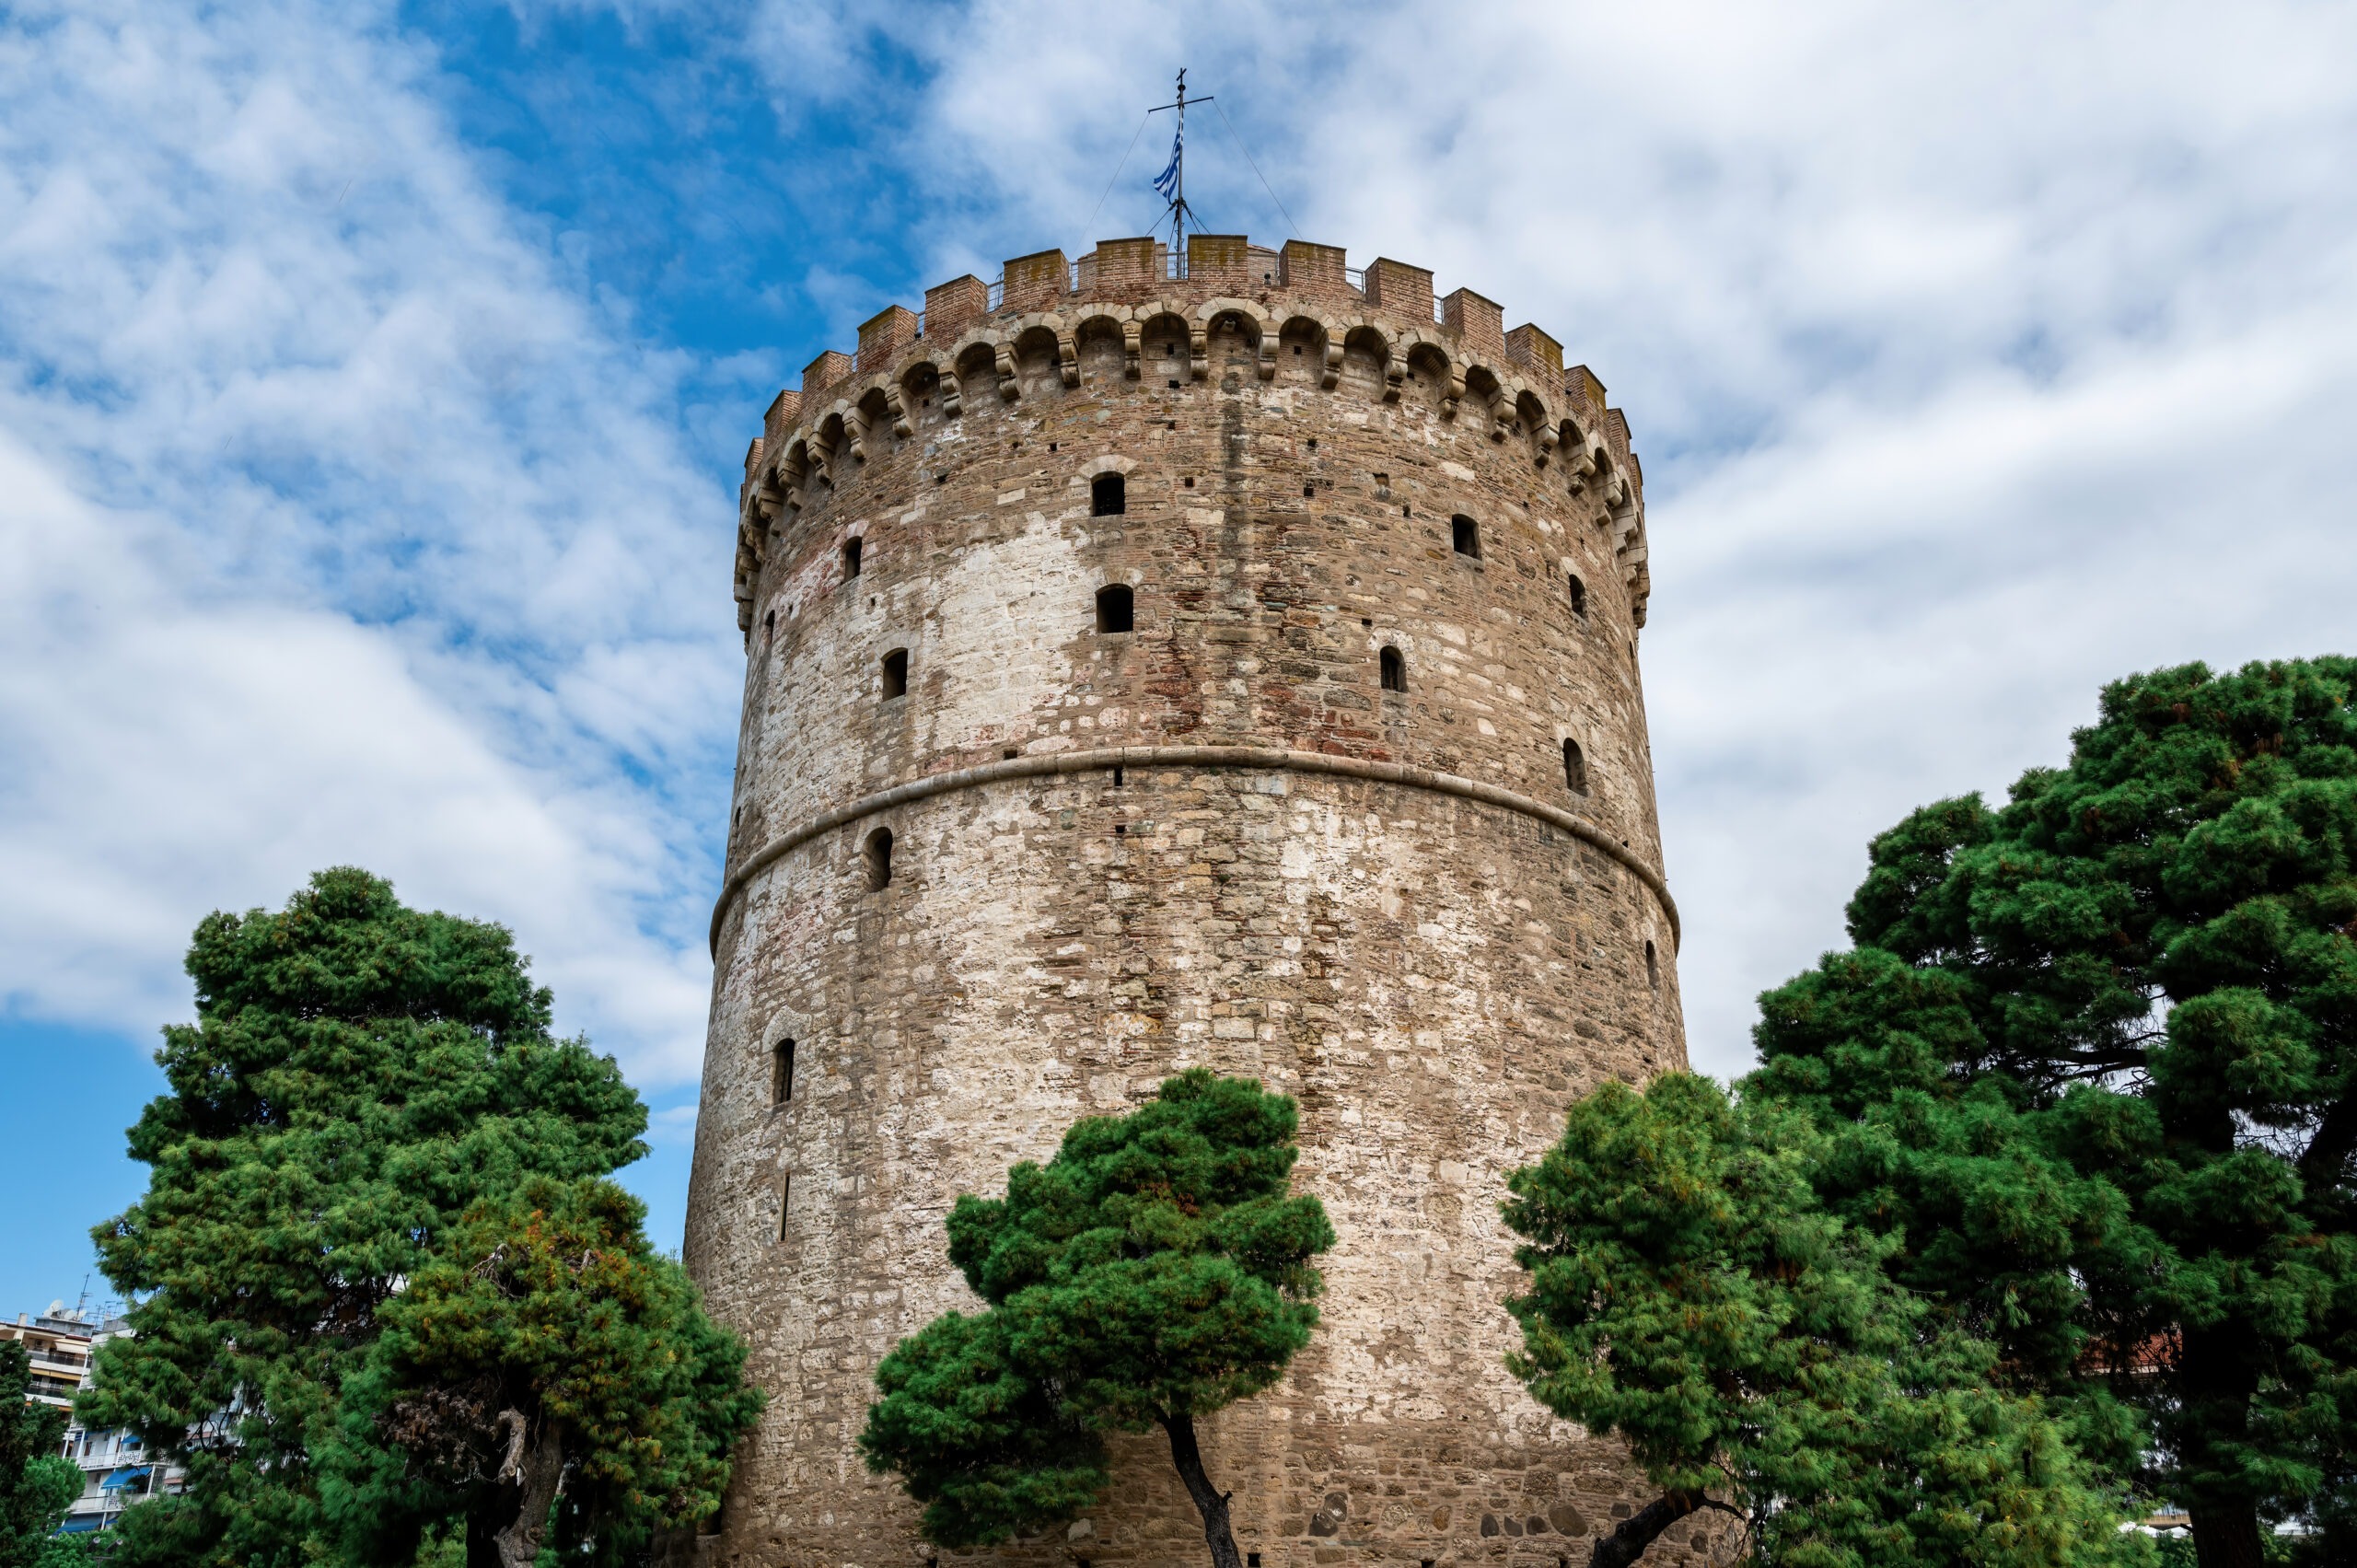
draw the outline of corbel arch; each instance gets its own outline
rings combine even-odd
[[[1289,349],[1297,349],[1306,363],[1304,368],[1316,374],[1320,389],[1332,390],[1339,382],[1342,355],[1342,335],[1334,323],[1318,315],[1296,311],[1278,321],[1272,317],[1275,354],[1281,364],[1286,360]]]
[[[1409,370],[1430,377],[1439,391],[1442,418],[1453,420],[1466,393],[1465,366],[1444,343],[1422,332],[1411,331],[1401,337],[1399,347],[1401,360]]]
[[[1011,399],[1019,394],[1019,387],[1013,384],[1013,359],[999,333],[988,331],[977,331],[961,339],[952,350],[952,361],[964,400],[970,402],[984,388],[996,388],[1004,398]]]
[[[1069,334],[1075,352],[1075,365],[1096,342],[1109,341],[1122,359],[1125,377],[1135,379],[1137,374],[1134,332],[1129,322],[1109,309],[1084,308],[1086,311],[1074,324]]]
[[[1549,461],[1559,439],[1553,420],[1542,395],[1525,385],[1516,390],[1515,397],[1516,415],[1532,442],[1535,459],[1543,468]]]
[[[1191,365],[1203,352],[1196,347],[1199,324],[1190,322],[1180,311],[1163,306],[1145,308],[1139,312],[1141,352],[1146,376],[1156,373],[1152,367],[1167,365],[1175,355],[1158,355],[1154,351],[1158,348],[1175,348],[1186,352]]]
[[[1255,349],[1257,378],[1265,382],[1274,378],[1276,333],[1272,331],[1268,312],[1252,300],[1222,296],[1205,301],[1196,311],[1207,345],[1208,333],[1223,323],[1233,321]]]
[[[1342,337],[1345,359],[1349,351],[1355,349],[1371,356],[1382,381],[1381,401],[1397,403],[1399,400],[1405,376],[1405,359],[1390,334],[1381,326],[1362,319],[1352,319],[1344,327]]]

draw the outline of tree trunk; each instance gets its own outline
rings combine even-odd
[[[1653,1541],[1672,1526],[1701,1506],[1705,1498],[1699,1493],[1668,1493],[1620,1524],[1609,1536],[1599,1538],[1591,1551],[1590,1568],[1627,1568],[1640,1558]]]
[[[465,1568],[502,1568],[496,1536],[496,1527],[493,1521],[478,1515],[470,1514],[466,1520]]]
[[[2198,1568],[2263,1568],[2264,1542],[2256,1509],[2247,1502],[2188,1504]]]
[[[508,1460],[500,1472],[501,1481],[513,1480],[518,1489],[514,1516],[493,1534],[500,1568],[534,1568],[566,1463],[562,1436],[554,1423],[544,1421],[538,1434],[510,1445]],[[513,1420],[517,1433],[524,1432],[522,1418],[512,1411],[503,1411],[503,1422]]]
[[[2163,1434],[2176,1452],[2180,1471],[2224,1468],[2212,1459],[2218,1449],[2231,1449],[2248,1438],[2251,1404],[2258,1379],[2247,1350],[2248,1330],[2237,1324],[2183,1330],[2174,1373],[2179,1397],[2178,1432]],[[2190,1487],[2179,1494],[2191,1522],[2196,1562],[2200,1568],[2260,1568],[2265,1557],[2256,1500],[2248,1495],[2199,1495]]]
[[[1190,1416],[1182,1414],[1161,1421],[1169,1437],[1174,1463],[1201,1515],[1213,1568],[1240,1568],[1240,1560],[1232,1531],[1228,1504],[1229,1494],[1217,1492],[1204,1470]]]

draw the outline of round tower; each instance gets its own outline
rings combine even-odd
[[[749,657],[685,1253],[715,1313],[744,1334],[770,1404],[705,1553],[726,1563],[926,1568],[913,1505],[855,1456],[879,1358],[938,1312],[978,1306],[945,1257],[944,1217],[959,1193],[1000,1191],[1010,1164],[1050,1156],[1071,1121],[1134,1108],[1168,1074],[1194,1064],[1255,1078],[1301,1103],[1299,1188],[1322,1199],[1337,1231],[1318,1332],[1279,1388],[1202,1424],[1206,1458],[1252,1565],[1578,1562],[1642,1491],[1620,1450],[1552,1419],[1506,1374],[1513,1240],[1497,1215],[1505,1173],[1550,1146],[1574,1096],[1684,1064],[1675,907],[1664,884],[1637,652],[1648,587],[1641,475],[1621,415],[1550,336],[1464,288],[1435,304],[1429,272],[1386,260],[1352,273],[1338,248],[1192,235],[1182,263],[1150,238],[1010,260],[998,286],[964,276],[863,325],[855,355],[826,354],[772,406],[746,461],[735,592]],[[1201,1527],[1156,1436],[1117,1445],[1117,1483],[1085,1519],[980,1556],[1032,1565],[1198,1563]]]

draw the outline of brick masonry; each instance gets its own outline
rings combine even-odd
[[[959,1192],[999,1191],[1010,1163],[1047,1157],[1072,1120],[1132,1108],[1172,1071],[1197,1064],[1256,1077],[1302,1102],[1301,1188],[1322,1198],[1338,1229],[1320,1330],[1280,1388],[1205,1423],[1206,1458],[1260,1565],[1576,1562],[1642,1493],[1620,1450],[1551,1419],[1505,1374],[1512,1240],[1496,1215],[1504,1173],[1549,1145],[1573,1097],[1609,1076],[1633,1081],[1685,1063],[1671,907],[1624,864],[1661,865],[1636,645],[1646,595],[1641,480],[1593,376],[1499,336],[1495,305],[1454,295],[1457,331],[1434,319],[1428,274],[1386,273],[1422,316],[1365,299],[1328,246],[1266,251],[1229,236],[1181,281],[1135,241],[1068,264],[1052,251],[1009,265],[1010,306],[990,309],[972,279],[932,292],[923,331],[888,312],[775,410],[749,459],[737,577],[749,662],[726,896],[714,917],[715,982],[685,1252],[715,1312],[745,1334],[772,1403],[701,1557],[732,1564],[921,1568],[933,1557],[896,1482],[866,1474],[853,1450],[881,1354],[941,1310],[977,1305],[944,1257],[943,1217]],[[1458,775],[1577,815],[1605,848],[1525,812],[1404,782],[1174,761],[995,779],[871,810],[795,842],[814,819],[895,786],[1007,759],[1218,744],[1314,751]],[[1109,1498],[1074,1526],[980,1556],[1019,1564],[1202,1562],[1201,1527],[1156,1438],[1125,1440]],[[1097,590],[1132,589],[1133,630],[1098,630]],[[1700,1561],[1701,1540],[1681,1529],[1646,1561]],[[1095,516],[1094,482],[1121,475],[1125,509]],[[794,1040],[791,1097],[774,1096],[775,1047]],[[1384,648],[1402,654],[1406,691],[1382,689]],[[875,887],[877,830],[891,834],[889,883]],[[1479,556],[1454,548],[1457,517],[1472,520]],[[1571,787],[1564,742],[1579,748],[1586,791]]]

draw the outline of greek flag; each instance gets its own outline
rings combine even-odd
[[[1183,129],[1174,135],[1173,150],[1167,167],[1153,180],[1154,188],[1167,200],[1171,199],[1175,192],[1179,174],[1183,146]]]

